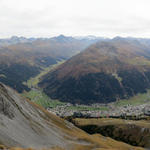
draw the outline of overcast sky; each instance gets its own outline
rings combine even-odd
[[[70,36],[89,35],[103,36],[108,37],[121,36],[150,37],[150,0],[0,0],[0,38],[5,38],[9,37],[13,35],[31,37],[49,37],[57,35],[62,34]]]

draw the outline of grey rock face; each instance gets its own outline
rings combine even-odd
[[[10,102],[9,104],[6,100],[6,97],[2,97],[4,96],[1,94],[0,95],[0,113],[6,115],[7,117],[12,119],[14,117],[13,110],[11,107]]]
[[[15,91],[0,83],[0,144],[1,144],[12,147],[22,147],[27,148],[29,147],[37,149],[44,148],[49,148],[54,146],[58,146],[63,148],[67,148],[71,143],[75,143],[75,141],[72,141],[64,138],[65,137],[69,137],[67,138],[72,139],[72,137],[65,132],[64,133],[64,128],[69,130],[77,128],[73,126],[68,126],[68,124],[61,119],[54,115],[47,112],[43,109],[30,102],[30,101],[25,99],[15,92]]]

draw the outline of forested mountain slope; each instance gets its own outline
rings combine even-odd
[[[40,86],[44,88],[45,93],[49,95],[52,98],[59,99],[63,101],[67,101],[73,103],[97,103],[101,102],[106,103],[114,101],[121,99],[130,97],[138,93],[146,92],[146,88],[150,88],[150,49],[149,45],[139,41],[140,40],[124,38],[117,37],[111,40],[103,42],[98,42],[90,46],[84,51],[78,54],[67,61],[56,69],[46,75],[41,82]]]

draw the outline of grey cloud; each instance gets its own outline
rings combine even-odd
[[[145,36],[149,36],[150,29],[149,28],[150,24],[150,20],[148,15],[147,15],[150,11],[147,6],[150,2],[146,0],[129,0],[123,1],[125,0],[113,0],[113,2],[109,0],[83,0],[81,3],[81,0],[57,0],[53,1],[47,0],[13,0],[13,4],[11,0],[0,0],[0,34],[1,38],[10,36],[14,35],[29,36],[46,36],[62,34],[73,35],[84,35],[91,34],[99,36],[113,36],[120,35],[139,36],[143,37]],[[127,8],[128,4],[130,6]]]

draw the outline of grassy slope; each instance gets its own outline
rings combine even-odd
[[[138,94],[128,99],[126,99],[120,100],[114,103],[115,106],[123,106],[129,104],[133,106],[138,105],[144,104],[145,103],[149,104],[150,102],[150,91],[148,88],[147,92],[142,94]]]
[[[23,97],[24,96],[37,104],[43,106],[44,108],[53,107],[53,108],[59,105],[62,105],[65,104],[57,100],[53,100],[49,98],[51,97],[48,97],[44,92],[43,94],[42,90],[34,90],[32,89],[31,91],[23,93]]]
[[[108,118],[104,118],[94,119],[96,118],[88,119],[77,118],[73,120],[75,121],[75,123],[80,126],[88,125],[92,125],[90,124],[95,125],[103,126],[106,125],[117,125],[124,124],[122,125],[134,124],[142,127],[149,128],[150,128],[150,121],[142,120],[136,121],[128,120],[118,119]]]
[[[65,61],[58,61],[57,64],[52,65],[48,67],[43,68],[45,67],[41,68],[44,69],[39,73],[41,74],[39,74],[35,77],[34,78],[30,78],[27,82],[24,82],[24,84],[31,88],[31,87],[38,88],[38,84],[40,80],[40,78],[49,72],[53,69],[57,67],[59,65],[63,63]]]
[[[32,89],[28,92],[24,92],[23,95],[24,96],[26,97],[37,104],[38,104],[44,107],[44,108],[51,107],[56,107],[57,105],[61,105],[65,104],[57,100],[53,100],[45,94],[42,90],[42,89],[39,88],[38,85],[39,82],[41,77],[46,74],[53,69],[64,62],[65,61],[61,61],[56,64],[52,65],[49,67],[43,68],[43,70],[39,73],[41,74],[39,74],[33,78],[31,78],[26,82],[23,83],[28,86],[28,87]]]

